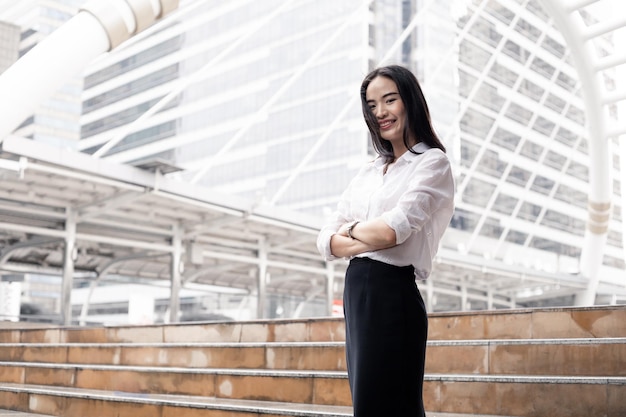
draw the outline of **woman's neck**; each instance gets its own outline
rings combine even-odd
[[[393,161],[395,161],[398,159],[405,153],[410,149],[405,146],[403,142],[402,144],[398,144],[398,146],[393,146]],[[411,147],[415,145],[413,143],[413,145]]]

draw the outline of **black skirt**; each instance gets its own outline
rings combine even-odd
[[[412,266],[398,267],[367,258],[353,258],[346,272],[344,295],[344,312],[346,324],[346,350],[348,374],[355,417],[425,417],[422,396],[428,321],[424,303],[417,287]]]

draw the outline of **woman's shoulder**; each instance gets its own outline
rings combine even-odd
[[[414,159],[420,159],[424,160],[425,159],[448,160],[448,156],[442,149],[435,147],[430,147],[426,145],[416,148],[416,152],[411,155]]]
[[[430,147],[425,153],[429,155],[431,157],[441,159],[448,159],[447,153],[442,150],[442,149],[435,147]]]
[[[418,155],[413,155],[414,161],[413,165],[415,170],[426,169],[433,169],[439,171],[444,171],[452,168],[447,154],[439,148],[434,147],[430,147]]]

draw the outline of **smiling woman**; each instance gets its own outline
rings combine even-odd
[[[364,79],[361,89],[362,109],[378,158],[364,166],[344,192],[332,221],[322,228],[318,237],[318,249],[327,261],[343,257],[351,260],[346,273],[344,295],[344,312],[346,323],[346,349],[348,373],[355,416],[424,417],[422,395],[427,329],[428,325],[425,306],[416,284],[416,278],[425,279],[429,276],[440,239],[450,221],[453,211],[454,182],[444,147],[433,130],[427,105],[417,79],[409,70],[399,66],[377,68]]]

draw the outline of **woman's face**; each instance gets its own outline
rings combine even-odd
[[[394,81],[389,78],[382,76],[378,76],[371,81],[366,90],[366,100],[370,109],[378,121],[378,124],[381,137],[389,141],[394,145],[403,143],[403,136],[404,126],[406,122],[406,114],[404,105]]]

